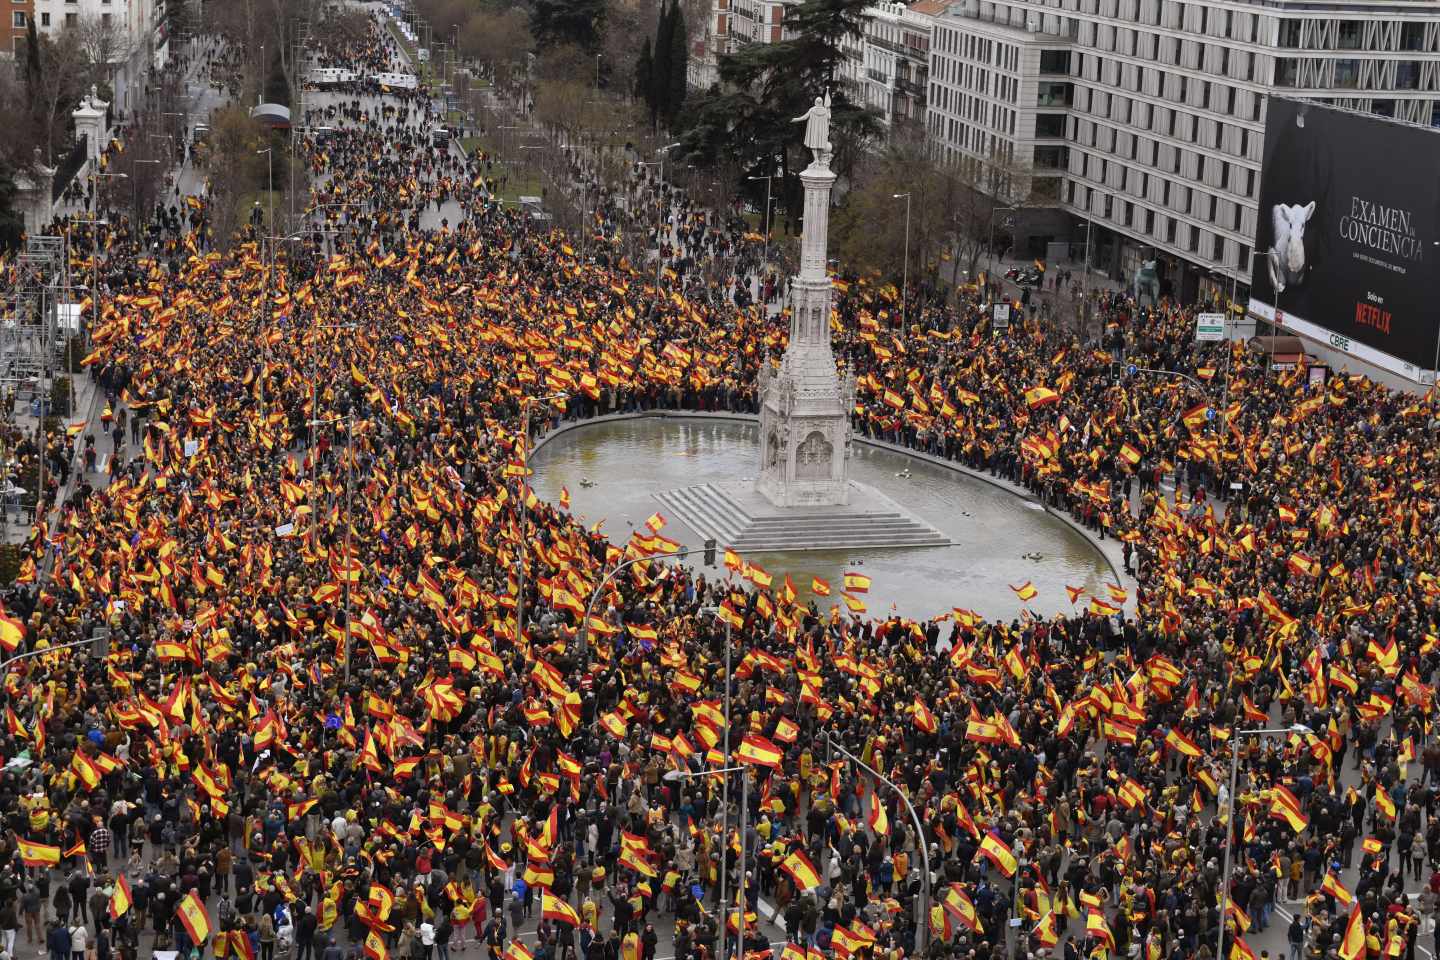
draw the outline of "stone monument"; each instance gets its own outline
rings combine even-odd
[[[761,368],[759,385],[761,460],[756,489],[777,507],[845,505],[849,500],[850,412],[854,405],[855,385],[853,373],[838,377],[830,342],[832,284],[827,272],[828,218],[831,192],[837,176],[829,167],[832,154],[829,138],[830,98],[828,94],[794,122],[806,123],[804,145],[812,151],[812,163],[799,174],[804,190],[804,222],[799,273],[792,282],[790,338],[778,371],[768,363]]]
[[[827,238],[830,195],[837,176],[830,169],[832,150],[829,138],[830,100],[828,93],[794,122],[805,122],[804,145],[812,152],[811,164],[799,174],[804,188],[804,217],[800,269],[792,284],[790,339],[778,369],[768,362],[760,370],[760,466],[758,478],[705,484],[657,493],[656,498],[700,536],[740,551],[790,551],[939,546],[949,545],[946,536],[878,490],[848,478],[851,442],[849,417],[856,397],[854,373],[839,377],[830,343],[832,283],[827,273]]]

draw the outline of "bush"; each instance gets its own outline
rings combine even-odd
[[[0,585],[9,585],[14,581],[24,557],[24,550],[21,544],[0,544]]]
[[[66,369],[72,373],[78,373],[84,371],[81,362],[86,355],[84,337],[77,336],[68,338],[66,346]]]
[[[56,418],[61,418],[71,416],[72,388],[71,378],[66,376],[58,376],[53,379],[51,393],[51,411]]]

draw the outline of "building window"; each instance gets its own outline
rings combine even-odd
[[[1359,60],[1352,58],[1334,60],[1335,75],[1334,86],[1338,88],[1352,89],[1358,86]]]
[[[1360,49],[1362,41],[1362,24],[1358,21],[1349,20],[1340,22],[1338,33],[1338,48],[1351,50]]]
[[[1301,38],[1302,26],[1300,20],[1281,20],[1279,27],[1278,47],[1295,49],[1301,47]]]
[[[1400,50],[1417,51],[1424,49],[1424,23],[1418,22],[1406,22],[1401,25]]]
[[[47,12],[41,13],[41,26],[48,29],[51,25],[51,14]]]
[[[65,27],[74,27],[78,25],[78,13],[70,12],[65,14]]]
[[[26,13],[22,11],[17,11],[13,13],[13,27],[22,29],[27,27]]]
[[[1298,75],[1298,60],[1294,58],[1278,58],[1275,67],[1275,85],[1282,87],[1295,87]]]

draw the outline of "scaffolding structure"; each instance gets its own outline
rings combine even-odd
[[[18,398],[48,396],[48,378],[56,363],[56,325],[61,299],[68,291],[68,247],[64,236],[27,237],[26,246],[17,258],[14,279],[0,330],[0,388]]]

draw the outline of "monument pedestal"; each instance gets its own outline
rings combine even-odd
[[[873,487],[847,479],[841,504],[775,505],[749,481],[703,484],[655,494],[667,514],[701,536],[740,552],[847,550],[853,549],[946,546],[952,543],[943,534]]]

